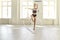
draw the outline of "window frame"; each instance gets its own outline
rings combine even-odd
[[[54,5],[50,5],[50,3],[51,1],[50,0],[47,1],[48,2],[48,5],[43,5],[43,8],[44,6],[48,6],[48,14],[47,14],[48,16],[47,17],[45,17],[46,15],[43,13],[43,19],[56,19],[57,16],[57,10],[56,9],[57,9],[57,7],[56,4],[57,4],[56,0],[54,0]],[[49,9],[50,8],[50,6],[53,6],[54,7],[54,17],[51,16],[49,17],[49,13],[52,14],[50,13],[51,10]],[[44,1],[44,0],[43,0]],[[50,11],[49,10],[50,10]],[[44,15],[45,15],[45,16]],[[45,18],[44,18],[45,17]]]
[[[32,14],[32,10],[31,10],[33,8],[33,5],[29,5],[29,2],[33,4],[34,2],[33,1],[32,2],[27,0],[27,1],[23,1],[27,3],[26,5],[22,5],[22,7],[25,7],[26,6],[26,9],[27,9],[26,17],[25,18],[21,17],[22,14],[21,14],[21,12],[23,12],[23,11],[21,11],[21,4],[20,4],[20,19],[30,19],[30,17],[29,16]],[[31,14],[28,13],[28,10],[31,11]],[[31,9],[28,8],[31,7]],[[32,6],[32,7],[31,6]],[[23,13],[24,14],[24,13]]]
[[[0,1],[1,2],[1,9],[0,10],[1,10],[1,16],[0,16],[0,19],[11,19],[11,8],[12,8],[12,1],[10,0],[10,1],[5,0],[3,1],[3,0]],[[5,12],[3,11],[4,9],[3,8],[6,7],[5,9],[6,9],[7,12],[6,14],[7,16],[4,17],[3,15],[5,15],[5,14],[3,14]],[[11,2],[9,6],[8,3]],[[10,13],[10,18],[8,14]],[[9,9],[10,6],[11,8]],[[8,12],[10,10],[10,12]],[[4,2],[6,2],[4,3]],[[6,3],[6,4],[5,3]],[[6,9],[7,8],[7,9]],[[9,10],[8,9],[9,9]]]

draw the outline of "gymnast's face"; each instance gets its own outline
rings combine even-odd
[[[34,9],[38,9],[38,4],[34,3]]]

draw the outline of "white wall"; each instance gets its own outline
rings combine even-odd
[[[56,0],[59,2],[57,2],[57,6],[58,16],[59,20],[58,18],[58,23],[60,26],[60,0]]]
[[[54,24],[60,25],[60,0],[57,0],[57,18],[58,19],[54,20]]]
[[[13,24],[33,24],[33,22],[29,19],[24,19],[26,20],[22,19],[19,19],[20,13],[20,9],[19,11],[20,7],[19,9],[20,5],[19,7],[20,3],[19,5],[19,0],[12,0],[12,19],[7,20],[9,19],[0,19],[0,25],[1,23],[5,23],[8,24],[6,23]],[[57,0],[57,19],[53,20],[49,20],[43,19],[43,15],[42,8],[43,10],[42,6],[42,2],[38,3],[39,5],[39,11],[37,17],[37,24],[43,25],[47,24],[48,25],[52,24],[53,26],[53,24],[57,25],[60,24],[60,20],[59,22],[60,18],[60,0]],[[17,16],[16,17],[16,15],[17,15]]]

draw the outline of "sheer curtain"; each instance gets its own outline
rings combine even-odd
[[[57,15],[56,10],[56,0],[43,0],[43,18],[46,19],[56,19]]]

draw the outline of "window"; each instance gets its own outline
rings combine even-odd
[[[32,14],[32,10],[30,10],[33,8],[33,0],[20,0],[20,18],[30,18],[31,14]],[[28,8],[32,8],[30,9]]]
[[[0,18],[11,18],[11,0],[0,0]]]
[[[43,18],[46,19],[56,19],[56,14],[57,16],[56,11],[56,0],[43,0]]]

